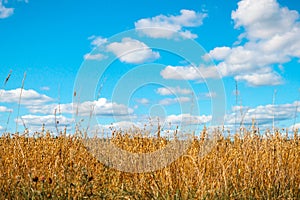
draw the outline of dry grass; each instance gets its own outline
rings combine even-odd
[[[83,199],[87,198],[94,199],[226,199],[300,199],[300,140],[295,132],[294,137],[290,138],[277,132],[276,134],[260,136],[251,130],[244,130],[244,135],[234,135],[231,139],[221,136],[211,152],[203,157],[199,156],[203,138],[195,137],[189,150],[175,162],[161,170],[149,173],[131,174],[112,169],[104,165],[91,156],[85,148],[81,138],[68,136],[52,137],[48,134],[33,137],[17,136],[1,136],[0,141],[0,199]],[[120,147],[132,152],[151,152],[164,147],[169,141],[163,138],[142,138],[137,135],[133,138],[128,134],[117,134],[111,141]]]

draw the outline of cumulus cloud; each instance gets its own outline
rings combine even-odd
[[[298,123],[289,127],[290,130],[300,129],[300,123]]]
[[[247,82],[250,86],[254,86],[273,85],[279,85],[283,83],[282,77],[276,72],[271,72],[267,73],[259,74],[261,73],[255,73],[239,75],[235,76],[235,80],[239,81],[243,81]]]
[[[13,110],[8,108],[4,106],[0,106],[0,112],[12,112]]]
[[[198,125],[207,123],[211,121],[212,117],[210,116],[203,115],[199,116],[195,116],[188,114],[182,114],[178,115],[169,115],[166,119],[165,121],[174,125],[175,124],[191,125],[195,125],[198,124]]]
[[[50,89],[51,88],[47,86],[44,86],[40,87],[40,90],[45,91],[49,91]]]
[[[89,115],[91,111],[91,109],[92,107],[94,111],[92,112],[96,115],[105,116],[116,116],[129,115],[133,113],[133,109],[129,108],[126,106],[122,104],[118,104],[114,102],[109,102],[107,99],[103,98],[98,99],[98,100],[91,102],[90,101],[84,102],[78,105],[74,105],[75,107],[78,111],[80,115]]]
[[[165,79],[184,80],[201,80],[209,78],[219,78],[220,76],[220,74],[217,68],[215,67],[205,67],[201,66],[197,67],[191,66],[172,66],[170,65],[168,66],[160,72],[161,76]]]
[[[21,104],[26,105],[39,105],[53,101],[53,99],[43,94],[40,94],[34,90],[31,89],[27,90],[28,89],[23,89],[22,94]],[[0,90],[0,94],[2,94],[1,99],[0,97],[0,102],[9,103],[18,103],[21,92],[21,88],[16,88],[18,89],[8,90]]]
[[[188,27],[195,27],[199,26],[203,24],[203,19],[208,15],[205,13],[199,13],[192,10],[187,10],[183,9],[180,11],[180,15],[169,15],[171,16],[160,15],[150,18],[146,18],[138,20],[135,24],[135,28],[140,32],[150,37],[155,38],[166,38],[170,39],[170,38],[174,37],[174,32],[179,33],[182,37],[187,38],[197,38],[197,35],[192,33],[188,30],[185,29]],[[166,30],[162,30],[162,28],[165,29]]]
[[[45,125],[45,129],[51,131],[55,131],[56,127],[68,127],[70,128],[74,123],[74,119],[65,117],[66,116],[58,115],[60,116],[50,115],[36,115],[28,114],[30,115],[25,115],[21,116],[19,120],[15,119],[15,122],[17,122],[21,125],[23,125],[24,122],[24,125],[32,132],[36,131],[40,131],[42,127],[42,125]]]
[[[273,105],[269,104],[267,105],[261,105],[254,108],[244,108],[236,107],[234,108],[232,113],[226,116],[226,123],[229,124],[235,124],[236,120],[239,124],[239,122],[243,121],[243,123],[247,125],[251,125],[253,119],[260,124],[272,124],[273,120],[273,118],[277,121],[282,121],[287,120],[294,119],[296,111],[298,114],[300,111],[299,107],[300,103],[300,102],[294,101],[296,102],[285,104]],[[242,114],[241,116],[240,110],[242,110]]]
[[[222,47],[217,47],[210,51],[209,54],[204,55],[204,59],[207,60],[209,60],[210,57],[214,58],[216,60],[222,60],[226,58],[230,53],[231,52],[231,48],[229,47],[224,46]]]
[[[295,101],[295,102],[283,104],[275,105],[268,104],[266,105],[260,105],[256,107],[233,106],[231,113],[227,114],[225,117],[224,125],[227,127],[232,127],[236,122],[239,126],[239,122],[243,122],[243,125],[252,125],[252,120],[255,120],[256,123],[258,123],[260,128],[272,128],[273,118],[274,118],[276,122],[282,122],[288,120],[293,120],[295,117],[295,112],[300,113],[300,101]],[[173,125],[199,125],[203,124],[210,123],[212,119],[212,115],[201,115],[181,114],[178,115],[169,115],[162,119],[160,119],[166,123],[170,123]],[[120,125],[124,124],[124,127],[141,127],[140,125],[146,124],[146,122],[142,123],[130,123],[126,126],[126,122],[121,122]],[[295,128],[299,127],[299,124],[296,124]],[[107,129],[110,125],[105,125]],[[224,126],[221,123],[220,126]]]
[[[14,10],[14,8],[7,8],[3,5],[2,0],[0,0],[0,19],[2,19],[10,17],[12,14],[13,16]]]
[[[156,90],[156,94],[157,93],[164,96],[169,95],[174,95],[178,94],[183,95],[188,95],[193,93],[192,90],[183,88],[181,88],[178,86],[176,87],[165,87],[159,88]]]
[[[128,121],[118,121],[120,122],[115,122],[109,125],[105,125],[106,128],[108,128],[108,126],[116,129],[126,130],[134,128],[141,128],[144,126],[140,123],[139,123]]]
[[[93,101],[87,101],[76,104],[77,103],[70,103],[57,105],[57,104],[35,105],[27,105],[26,107],[31,113],[52,114],[53,114],[55,110],[60,113],[67,114],[76,114],[80,116],[89,116],[91,112],[95,115],[102,116],[118,116],[129,115],[133,113],[133,109],[129,108],[126,106],[122,104],[118,104],[113,102],[109,102],[108,100],[104,98],[100,98],[100,99]]]
[[[120,60],[122,62],[135,64],[139,64],[144,62],[151,61],[158,59],[161,55],[159,53],[154,51],[150,48],[144,43],[138,40],[127,37],[122,39],[121,42],[115,42],[109,43],[107,39],[100,36],[96,36],[94,35],[87,38],[92,41],[91,42],[93,49],[100,48],[104,51],[111,52],[117,56]],[[87,60],[102,60],[106,58],[107,58],[107,56],[101,53],[88,53],[84,55],[84,59]]]
[[[293,119],[295,118],[295,112],[300,113],[300,107],[299,109],[300,102],[294,101],[296,102],[291,103],[275,105],[260,105],[256,107],[250,108],[252,107],[245,107],[237,106],[233,107],[231,112],[225,116],[225,123],[224,125],[230,127],[236,123],[238,124],[243,121],[243,125],[252,125],[252,120],[259,124],[260,127],[270,128],[272,127],[273,119],[274,118],[276,122],[280,122]],[[174,125],[178,124],[185,125],[194,125],[198,124],[199,125],[211,122],[213,116],[209,115],[197,115],[193,116],[189,114],[182,114],[178,115],[170,115],[166,117],[165,121]],[[297,123],[295,127],[300,127]],[[222,126],[224,124],[219,124]]]
[[[105,59],[107,57],[104,55],[99,53],[95,54],[88,53],[84,55],[84,59],[87,60],[99,60],[97,61]]]
[[[279,73],[275,71],[274,67],[288,62],[293,58],[300,58],[300,30],[299,13],[286,7],[281,7],[276,0],[263,0],[259,1],[253,0],[241,0],[238,4],[238,8],[234,11],[233,11],[231,16],[235,24],[234,28],[241,28],[245,31],[239,36],[239,40],[244,39],[247,41],[242,45],[230,47],[217,47],[210,51],[204,58],[210,57],[219,62],[217,66],[223,76],[234,76],[236,80],[242,80],[252,86],[273,85],[278,85],[284,83],[283,79]],[[240,43],[241,41],[235,42]]]
[[[237,106],[233,107],[231,113],[227,114],[225,117],[224,125],[230,127],[236,123],[238,124],[243,121],[243,125],[252,125],[252,120],[259,124],[260,127],[268,128],[272,127],[273,120],[274,118],[276,123],[283,122],[287,120],[291,120],[295,119],[295,113],[300,114],[300,109],[298,105],[300,105],[300,101],[294,101],[296,102],[276,105],[267,104],[269,105],[261,105],[252,108],[250,107]],[[189,114],[182,114],[178,115],[170,115],[166,117],[165,122],[173,124],[193,125],[197,124],[199,125],[211,122],[213,116],[209,115],[197,115],[193,116]],[[299,127],[299,124],[296,124],[295,128]],[[221,127],[224,124],[220,124]]]
[[[138,64],[148,61],[157,60],[160,56],[159,52],[155,52],[151,49],[144,43],[138,40],[137,40],[127,37],[128,38],[123,38],[121,42],[114,42],[107,45],[107,50],[112,52],[118,57],[119,57],[120,61],[127,63]]]
[[[166,98],[159,101],[159,104],[164,105],[169,105],[179,103],[179,104],[182,103],[191,102],[191,99],[188,97],[178,97],[174,98]]]
[[[207,92],[209,93],[205,93],[204,96],[207,98],[213,98],[217,97],[217,93],[215,92]]]
[[[91,36],[87,39],[91,40],[91,45],[94,47],[99,47],[107,43],[108,41],[107,39],[100,36],[97,36],[93,35]]]
[[[110,134],[112,133],[112,129],[123,130],[121,131],[136,130],[136,129],[140,130],[145,128],[144,123],[139,122],[125,121],[117,121],[119,122],[114,122],[110,124],[98,124],[93,127],[92,127],[91,131],[100,135],[104,134],[102,133]]]
[[[72,122],[73,124],[74,120],[70,118],[64,117],[66,116],[44,115],[34,115],[31,114],[22,116],[21,117],[26,126],[37,126],[41,127],[44,124],[48,126],[52,126],[54,127],[57,123],[61,125],[59,126],[69,126]],[[20,123],[20,120],[19,121]]]
[[[98,36],[93,35],[87,38],[90,40],[91,40],[91,45],[93,49],[100,48],[100,47],[104,48],[106,46],[104,45],[108,43],[108,42],[107,38],[102,38],[104,37]],[[106,57],[106,56],[100,53],[87,53],[82,57],[86,60],[95,60],[99,61],[105,59]]]
[[[232,12],[232,18],[235,22],[235,28],[244,27],[246,30],[246,37],[253,39],[267,39],[271,38],[276,35],[285,34],[292,29],[295,25],[296,20],[299,18],[299,14],[295,11],[290,10],[286,7],[281,7],[276,0],[263,0],[259,1],[253,0],[243,0],[238,3],[238,9]]]
[[[136,99],[135,101],[140,104],[146,105],[150,103],[149,99],[145,98],[140,98],[142,99]]]

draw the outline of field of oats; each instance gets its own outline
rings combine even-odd
[[[0,193],[1,199],[144,199],[300,199],[300,139],[296,131],[293,136],[288,136],[284,133],[276,132],[275,134],[267,133],[261,134],[255,130],[242,130],[239,134],[223,136],[223,132],[216,130],[217,141],[210,152],[202,156],[200,151],[208,131],[204,129],[198,136],[194,136],[192,144],[186,153],[170,165],[157,171],[146,173],[127,173],[105,166],[90,154],[82,143],[82,137],[67,136],[63,134],[57,137],[51,136],[48,132],[37,133],[33,136],[3,134],[0,140]],[[140,135],[121,132],[115,132],[113,137],[105,141],[114,143],[119,147],[131,152],[151,152],[163,148],[171,141],[162,137],[145,138]]]

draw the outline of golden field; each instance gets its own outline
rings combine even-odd
[[[275,134],[267,133],[260,135],[257,130],[241,130],[242,134],[228,135],[219,130],[215,130],[217,139],[216,145],[206,154],[201,156],[201,148],[208,132],[205,128],[198,136],[194,136],[193,142],[186,153],[170,165],[157,171],[146,173],[127,173],[105,166],[90,154],[82,143],[82,137],[66,136],[63,132],[60,136],[55,137],[43,132],[30,137],[25,135],[14,135],[4,134],[0,139],[0,199],[300,199],[300,140],[297,132],[288,137],[285,133],[276,132]],[[165,147],[170,141],[162,137],[144,137],[140,134],[121,133],[115,132],[113,137],[108,140],[124,150],[137,153],[152,152]]]

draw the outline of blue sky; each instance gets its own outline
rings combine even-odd
[[[166,130],[178,125],[193,128],[197,126],[223,124],[233,130],[241,122],[249,128],[253,119],[262,128],[275,126],[280,127],[300,127],[298,116],[300,111],[299,89],[300,85],[299,73],[300,51],[300,5],[295,1],[279,0],[255,0],[227,1],[223,0],[183,1],[170,2],[166,1],[103,1],[89,0],[85,1],[27,0],[0,0],[0,77],[2,81],[0,89],[0,131],[14,132],[17,125],[20,132],[26,127],[31,131],[40,130],[42,124],[55,133],[55,120],[59,122],[57,129],[61,130],[66,126],[71,132],[79,121],[81,129],[98,130],[106,129],[112,126],[124,128],[133,126],[142,127],[146,124],[156,123],[158,117]],[[26,77],[19,111],[18,104],[25,71]],[[238,87],[238,96],[235,95],[236,83]]]

